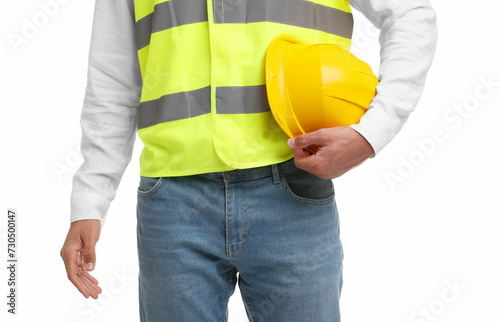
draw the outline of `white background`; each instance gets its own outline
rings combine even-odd
[[[413,321],[500,322],[500,311],[499,210],[500,155],[499,150],[500,52],[497,33],[500,27],[495,1],[440,1],[432,1],[438,13],[439,43],[435,59],[419,104],[401,132],[378,156],[340,178],[334,180],[341,219],[341,233],[345,254],[341,310],[344,322],[377,321],[390,322]],[[98,301],[84,299],[67,279],[59,252],[69,227],[69,202],[72,175],[79,165],[80,115],[86,83],[87,63],[94,1],[61,1],[57,13],[38,28],[36,34],[16,49],[9,41],[9,35],[20,35],[24,24],[44,12],[38,1],[25,0],[3,3],[0,35],[1,53],[1,76],[0,255],[0,321],[138,321],[137,275],[138,271],[135,228],[135,212],[139,167],[138,158],[143,145],[138,138],[133,157],[112,204],[97,247],[97,265],[94,272],[105,292]],[[7,314],[6,226],[8,207],[18,210],[18,243],[19,271],[18,316]],[[355,13],[356,28],[352,51],[378,71],[378,35],[363,16]],[[247,321],[238,291],[230,300],[230,321]],[[471,110],[458,114],[453,108],[465,104]],[[442,133],[439,142],[429,143],[434,131]],[[496,82],[488,91],[480,79]]]

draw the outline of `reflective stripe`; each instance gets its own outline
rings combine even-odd
[[[136,22],[136,29],[138,40],[138,50],[146,46],[150,43],[151,34],[171,28],[189,24],[208,21],[206,1],[202,0],[171,0],[154,5],[154,12],[144,17]]]
[[[214,0],[214,19],[215,23],[249,23],[266,21],[280,23],[318,30],[350,39],[352,37],[353,21],[352,13],[304,0]]]
[[[216,91],[217,113],[220,114],[243,114],[258,113],[270,111],[265,84],[257,86],[222,87],[217,87]]]
[[[165,95],[158,99],[140,103],[138,122],[138,129],[140,129],[161,123],[194,117],[210,113],[210,86],[195,90]]]
[[[138,129],[140,129],[161,123],[194,117],[206,114],[211,112],[210,101],[210,86],[195,90],[176,93],[165,95],[158,99],[144,102],[141,103],[139,108]],[[270,111],[265,85],[257,86],[223,87],[217,87],[216,92],[217,114],[247,114],[267,112]]]

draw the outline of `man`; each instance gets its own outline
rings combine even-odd
[[[141,157],[141,178],[138,190],[137,219],[137,238],[140,269],[139,292],[141,321],[219,321],[227,319],[227,301],[238,281],[249,319],[253,321],[340,321],[339,300],[342,284],[342,251],[332,180],[376,154],[391,141],[413,110],[420,96],[436,45],[435,12],[426,0],[399,1],[373,0],[230,0],[176,0],[164,1],[142,0],[97,0],[93,25],[87,90],[82,113],[82,151],[85,161],[75,175],[72,195],[71,226],[61,253],[70,280],[85,297],[97,298],[101,290],[96,279],[89,274],[95,267],[95,248],[107,210],[131,156],[136,130],[145,144]],[[282,37],[309,43],[334,43],[349,47],[352,30],[351,6],[359,10],[380,30],[381,62],[376,96],[360,122],[351,126],[324,129],[288,140],[272,119],[265,97],[263,62],[266,48],[272,40]],[[311,145],[320,146],[313,156],[303,149]]]

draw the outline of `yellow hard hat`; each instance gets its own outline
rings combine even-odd
[[[286,40],[276,40],[271,43],[267,50],[266,57],[266,85],[269,104],[274,117],[279,125],[288,136],[293,137],[323,128],[338,126],[347,126],[358,123],[360,119],[367,109],[376,93],[376,86],[379,82],[368,64],[358,59],[348,50],[340,46],[332,44],[310,44],[298,43]]]

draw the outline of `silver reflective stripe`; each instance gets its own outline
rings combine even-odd
[[[154,12],[142,18],[136,22],[136,29],[138,40],[138,50],[148,45],[150,41],[151,34],[160,31],[183,25],[208,21],[206,0],[171,0],[155,5]]]
[[[268,21],[323,31],[350,39],[352,37],[353,21],[352,13],[345,12],[341,10],[303,0],[214,0],[214,19],[215,23],[247,23]]]
[[[210,113],[211,109],[210,104],[210,86],[191,91],[175,93],[162,96],[158,99],[144,102],[141,103],[139,108],[138,129],[140,129],[161,123],[194,117]]]
[[[206,114],[211,112],[210,99],[210,86],[195,90],[165,95],[158,99],[144,102],[141,103],[139,108],[138,129],[141,129],[161,123],[194,117]],[[217,87],[216,94],[217,114],[245,114],[266,112],[270,111],[265,85],[258,86],[222,87]]]
[[[241,114],[258,113],[270,111],[265,85],[258,85],[260,86],[221,87],[217,87],[216,92],[217,114]]]

